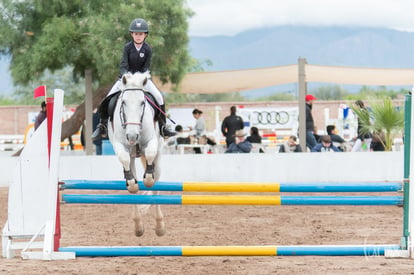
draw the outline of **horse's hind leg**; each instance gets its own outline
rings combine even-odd
[[[144,227],[143,218],[140,210],[140,206],[138,205],[134,205],[133,208],[133,215],[134,227],[135,235],[138,237],[142,236],[144,233]]]
[[[157,236],[161,236],[165,235],[166,231],[165,227],[164,218],[163,214],[161,210],[161,206],[159,205],[155,205],[155,218],[156,224],[155,231]]]

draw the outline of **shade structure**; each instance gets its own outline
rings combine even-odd
[[[174,88],[180,93],[207,94],[237,92],[256,89],[278,85],[298,82],[298,73],[299,69],[297,64],[269,67],[240,70],[191,73],[186,74],[178,87],[175,87],[169,83],[163,84],[157,77],[153,77],[154,81],[161,90],[165,92],[174,92]],[[361,85],[412,85],[414,77],[414,69],[384,68],[355,67],[343,66],[330,66],[306,64],[304,70],[306,82],[320,82],[346,84]]]

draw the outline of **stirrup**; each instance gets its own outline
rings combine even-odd
[[[107,136],[107,128],[104,124],[100,123],[95,130],[91,136],[92,140],[96,140],[102,138],[106,138]]]

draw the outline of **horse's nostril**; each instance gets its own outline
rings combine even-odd
[[[138,136],[139,135],[133,134],[127,134],[126,137],[130,144],[133,144],[137,142]]]

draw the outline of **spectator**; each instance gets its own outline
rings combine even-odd
[[[193,130],[193,132],[196,142],[202,144],[201,138],[205,139],[205,122],[203,117],[201,116],[203,112],[197,108],[192,111],[193,116],[196,121],[194,128],[190,126],[190,130]],[[194,148],[193,148],[195,153],[197,154],[201,154],[201,149],[200,147],[196,147]]]
[[[180,125],[176,125],[175,129],[176,135],[168,138],[166,142],[167,145],[172,146],[176,146],[180,144],[189,144],[191,143],[191,139],[185,132],[184,134],[183,127]]]
[[[253,127],[250,128],[250,136],[249,136],[245,139],[251,143],[260,143],[262,142],[262,138],[259,134],[258,128],[253,126]]]
[[[227,153],[250,153],[251,149],[252,149],[252,145],[249,141],[245,140],[245,133],[242,131],[244,130],[237,130],[235,133],[235,141],[232,143],[230,145],[226,151],[224,152]]]
[[[370,151],[385,151],[384,142],[385,144],[385,136],[383,132],[374,132],[372,135],[372,140],[370,146]]]
[[[281,145],[279,149],[279,153],[289,153],[302,152],[302,148],[301,148],[300,144],[297,143],[297,137],[293,135],[291,135],[286,143]]]
[[[312,152],[341,152],[337,147],[333,145],[331,138],[329,135],[325,135],[321,137],[321,143],[317,144],[312,150]]]
[[[259,153],[265,153],[264,148],[265,147],[261,146],[262,140],[262,138],[259,133],[258,128],[253,126],[253,127],[250,128],[250,136],[249,136],[245,139],[251,143],[252,143],[252,152]]]
[[[193,116],[196,121],[195,126],[193,127],[189,126],[190,130],[193,130],[194,134],[196,138],[200,138],[201,136],[205,134],[205,122],[203,117],[201,116],[203,113],[202,111],[196,108],[192,112]]]
[[[344,151],[346,147],[346,142],[342,137],[337,134],[336,126],[334,125],[328,125],[326,129],[327,133],[331,138],[332,141],[334,145],[338,147],[341,151]],[[335,144],[336,142],[336,145]]]
[[[101,138],[103,137],[99,137],[92,141],[95,146],[95,151],[96,155],[102,155],[102,140],[107,140],[108,138],[109,137]],[[99,124],[100,119],[100,115],[96,108],[95,109],[92,116],[92,130],[96,129],[98,124]],[[85,142],[85,125],[83,125],[82,128],[80,136],[81,145],[82,145],[85,150],[86,143]],[[69,146],[71,142],[72,138],[70,136],[69,141]]]
[[[236,106],[231,106],[230,111],[230,115],[226,117],[225,118],[222,123],[221,129],[222,133],[226,138],[226,144],[227,148],[233,143],[235,142],[235,134],[237,130],[241,130],[244,128],[244,124],[242,119],[240,116],[236,115]]]
[[[191,142],[191,140],[189,136],[184,133],[183,128],[181,125],[177,125],[175,128],[175,130],[177,133],[177,135],[169,138],[176,140],[175,141],[175,143],[176,145],[181,144],[190,144]]]
[[[328,125],[326,129],[328,135],[332,137],[331,138],[332,142],[344,143],[345,141],[341,136],[337,135],[336,125]]]
[[[355,143],[352,149],[352,152],[368,151],[370,149],[371,137],[372,139],[371,133],[363,133],[362,128],[363,128],[362,123],[359,117],[358,116],[358,121],[357,132],[358,136],[356,138]],[[360,109],[360,110],[364,112],[368,112],[368,111],[364,104],[362,100],[357,100],[355,103],[356,107]]]
[[[305,98],[306,104],[306,146],[311,150],[316,146],[317,142],[315,136],[314,137],[315,130],[314,119],[313,121],[312,111],[313,101],[318,99],[309,93]]]
[[[41,110],[36,117],[34,127],[35,131],[47,117],[47,115],[46,104],[44,100],[41,104]]]

